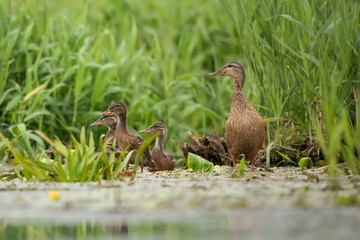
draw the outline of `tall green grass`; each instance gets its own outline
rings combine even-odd
[[[0,1],[0,120],[1,132],[11,139],[17,136],[12,130],[22,123],[29,129],[36,129],[66,141],[70,139],[70,134],[79,134],[81,127],[90,123],[113,102],[124,101],[129,107],[128,123],[133,130],[142,129],[154,122],[161,121],[167,125],[169,132],[167,148],[178,157],[182,155],[179,142],[186,140],[185,131],[190,130],[197,134],[206,134],[215,129],[222,136],[230,107],[232,84],[229,78],[215,79],[205,77],[207,73],[219,69],[226,61],[238,61],[244,65],[247,76],[244,91],[248,99],[266,120],[267,144],[278,138],[279,144],[288,144],[291,139],[291,128],[282,129],[288,121],[294,123],[294,134],[300,138],[311,135],[318,141],[328,161],[336,162],[340,154],[345,155],[359,168],[356,152],[359,148],[357,103],[353,94],[359,95],[359,54],[360,50],[359,23],[360,12],[358,1],[282,1],[248,0],[150,1],[130,0],[120,1],[110,0],[56,1],[44,0]],[[95,134],[96,139],[106,130],[97,127]],[[31,143],[39,146],[35,153],[44,148],[34,139],[30,139]]]
[[[190,1],[185,1],[174,4],[164,0],[151,2],[133,1],[65,1],[60,4],[52,1],[4,1],[0,3],[1,23],[1,51],[8,54],[2,54],[0,98],[2,130],[7,136],[12,135],[7,129],[20,123],[25,123],[28,129],[37,129],[51,136],[56,135],[61,139],[66,141],[71,133],[78,133],[81,126],[89,124],[113,102],[122,101],[129,106],[129,124],[134,130],[143,128],[153,122],[163,121],[169,129],[169,137],[171,149],[180,152],[179,140],[185,140],[185,132],[189,129],[198,132],[208,132],[214,127],[221,129],[224,124],[227,110],[215,108],[219,99],[218,91],[223,92],[229,91],[229,85],[217,90],[222,84],[209,83],[202,75],[214,67],[211,63],[217,54],[212,42],[215,37],[218,42],[224,41],[221,36],[212,36],[212,32],[220,30],[227,20],[226,16],[213,27],[209,23],[217,21],[220,4],[214,1],[210,4],[206,1],[202,1],[202,7]],[[95,137],[106,130],[96,129]],[[229,24],[227,28],[230,36],[232,28]],[[204,72],[206,62],[208,66]]]
[[[268,137],[269,140],[280,134],[280,127],[288,120],[296,122],[295,133],[299,135],[303,134],[314,135],[319,142],[325,158],[334,166],[339,157],[340,148],[353,173],[359,174],[360,166],[359,158],[355,156],[355,149],[359,150],[358,120],[359,116],[355,109],[358,105],[356,96],[359,92],[359,85],[360,75],[359,71],[360,29],[359,23],[360,13],[360,2],[354,1],[250,1],[221,0],[236,30],[238,44],[241,46],[240,53],[247,68],[248,83],[245,87],[247,93],[253,104],[258,105],[264,116],[270,116],[278,120],[266,126],[270,129]],[[284,134],[282,141],[285,143],[289,134]]]

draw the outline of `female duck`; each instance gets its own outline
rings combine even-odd
[[[248,101],[245,97],[242,89],[245,81],[245,73],[243,68],[238,62],[230,62],[218,71],[208,75],[213,76],[224,75],[233,78],[233,85],[232,100],[229,117],[228,117],[225,128],[225,140],[228,150],[232,156],[233,164],[235,168],[235,160],[240,154],[244,154],[246,159],[251,159],[251,169],[252,171],[256,153],[263,147],[265,132],[264,123],[261,117]]]

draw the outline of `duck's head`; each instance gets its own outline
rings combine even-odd
[[[237,62],[227,62],[221,69],[216,72],[214,72],[207,75],[212,76],[216,76],[223,75],[231,77],[235,79],[236,78],[245,78],[245,73],[243,67]]]
[[[45,149],[45,153],[50,153],[57,152],[57,150],[55,146],[52,146],[52,147],[46,150]],[[62,141],[61,140],[62,146],[63,144],[66,148],[67,150],[69,147],[69,146],[66,142]]]
[[[155,123],[150,126],[146,129],[141,131],[139,131],[139,133],[152,134],[154,134],[158,132],[163,132],[161,133],[166,134],[167,132],[166,126],[162,123],[160,122],[156,122],[158,123]]]
[[[120,146],[116,146],[115,150],[115,154],[120,154],[124,151]],[[127,151],[126,152],[127,154]]]
[[[110,150],[115,152],[115,154],[120,154],[125,150],[116,144],[115,145],[115,146],[110,148]],[[124,153],[129,153],[127,151]]]
[[[112,114],[120,117],[128,115],[127,114],[127,108],[125,104],[121,102],[117,102],[119,103],[115,103],[109,106],[108,110],[102,113],[101,116],[109,115]]]
[[[96,121],[89,126],[92,126],[105,125],[111,128],[116,128],[117,124],[118,126],[119,119],[118,121],[118,116],[114,115],[115,114],[112,114],[108,115],[104,115],[102,116]]]

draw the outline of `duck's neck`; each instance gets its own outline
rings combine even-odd
[[[160,132],[160,133],[156,139],[156,142],[154,148],[155,150],[155,148],[161,151],[163,151],[164,142],[166,138],[167,133],[164,131]]]
[[[242,91],[243,85],[245,80],[245,76],[243,75],[237,75],[237,76],[233,78],[233,88],[235,92],[235,90],[238,91]]]
[[[106,135],[104,140],[106,141],[107,140],[114,137],[116,133],[116,126],[115,129],[113,129],[109,127],[109,129]],[[108,142],[112,144],[113,140],[110,141]]]
[[[125,115],[121,115],[120,117],[119,115],[120,122],[119,120],[118,128],[119,128],[121,132],[129,133],[129,130],[127,124],[127,116]]]
[[[108,126],[109,130],[109,131],[114,132],[116,131],[117,124],[115,123],[113,124],[112,124]]]
[[[233,78],[233,87],[231,109],[238,109],[236,110],[242,109],[238,106],[242,106],[245,102],[246,104],[246,99],[243,92],[243,86],[245,78],[240,76]]]

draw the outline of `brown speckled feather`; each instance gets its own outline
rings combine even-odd
[[[242,91],[242,90],[233,90],[232,102],[230,112],[225,128],[225,141],[227,145],[229,152],[237,158],[240,154],[244,154],[246,159],[250,160],[262,147],[264,140],[265,132],[264,125],[263,121],[261,117],[246,99]]]
[[[117,143],[118,143],[120,147],[124,149],[125,147],[129,146],[129,148],[127,150],[128,152],[139,149],[142,144],[144,141],[143,139],[136,135],[128,131],[124,131],[124,129],[120,127],[116,135]],[[151,160],[151,154],[149,148],[147,147],[144,151],[143,155],[144,154],[147,160],[147,164],[145,165],[148,165]],[[134,153],[131,159],[133,161],[136,155]]]

